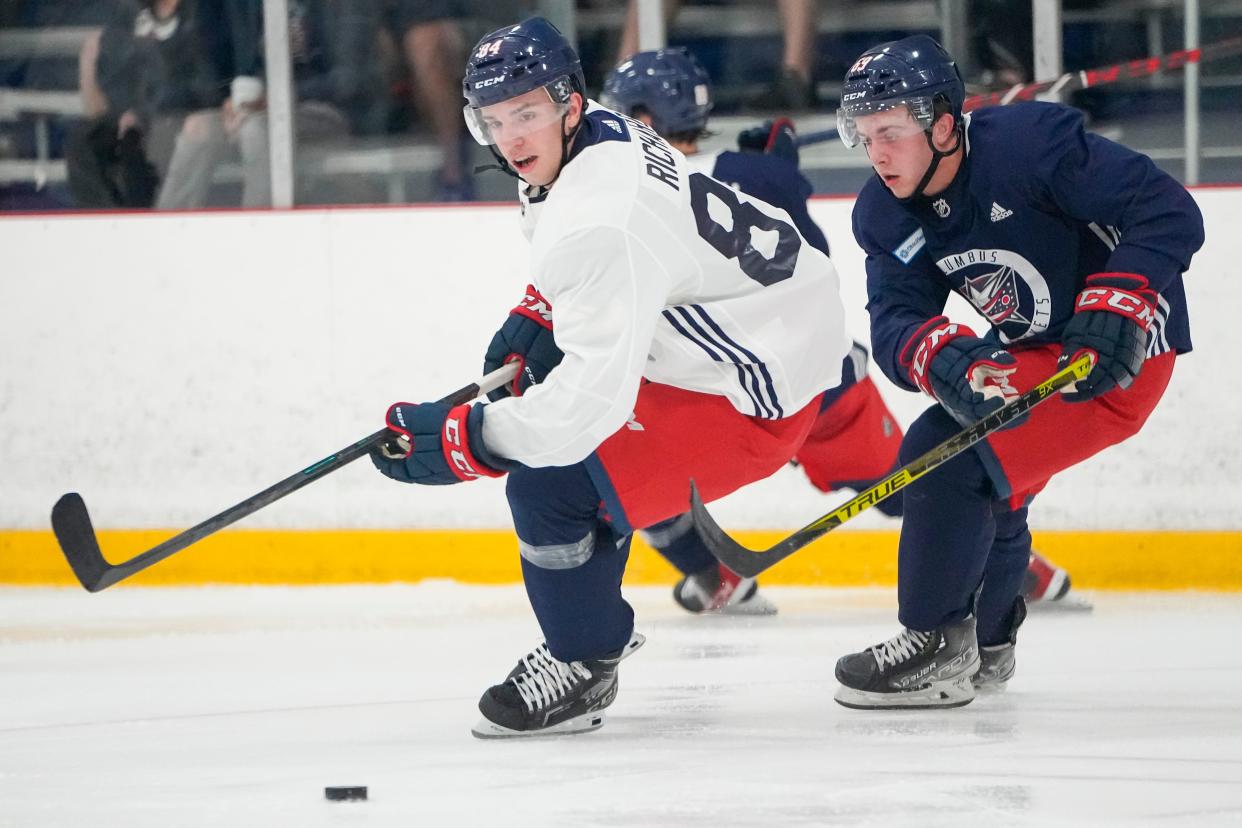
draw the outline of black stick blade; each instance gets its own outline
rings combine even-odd
[[[766,563],[761,557],[761,553],[743,546],[732,539],[717,523],[707,510],[696,485],[691,480],[691,496],[690,500],[692,520],[695,529],[710,551],[728,568],[742,577],[751,578],[767,567]]]
[[[695,485],[691,480],[691,513],[693,526],[708,549],[717,559],[732,571],[745,578],[752,578],[788,557],[837,526],[843,521],[838,512],[852,505],[854,501],[806,526],[769,548],[761,550],[752,550],[733,540],[717,523],[707,510]]]
[[[91,592],[97,592],[114,583],[116,579],[111,567],[102,555],[84,500],[78,493],[67,493],[60,498],[53,507],[51,519],[53,530],[64,555],[74,573],[84,588]]]

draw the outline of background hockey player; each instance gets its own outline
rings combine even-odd
[[[647,124],[685,155],[688,167],[714,177],[787,212],[807,241],[828,256],[830,247],[823,232],[810,216],[806,203],[814,188],[799,170],[797,138],[793,123],[784,117],[742,132],[738,137],[739,151],[700,152],[699,141],[706,136],[713,99],[709,75],[686,48],[670,48],[637,53],[610,73],[600,98],[604,105]],[[814,486],[826,493],[841,488],[864,489],[896,467],[902,431],[867,373],[868,353],[856,342],[841,365],[842,384],[825,394],[815,425],[795,459]],[[688,512],[644,530],[644,538],[684,574],[674,589],[674,599],[688,611],[739,614],[771,614],[776,606],[758,591],[754,579],[743,579],[717,562],[694,531]],[[1023,593],[1028,600],[1061,599],[1069,589],[1069,579],[1064,571],[1032,552]],[[893,517],[901,515],[902,497],[897,495],[881,502],[876,508]]]
[[[620,587],[632,532],[684,511],[692,478],[710,500],[771,474],[789,461],[810,431],[824,391],[837,385],[842,358],[848,349],[836,274],[828,258],[803,240],[785,214],[686,168],[684,158],[651,129],[586,101],[580,60],[558,30],[539,17],[484,36],[468,59],[464,80],[466,121],[477,140],[490,147],[501,167],[519,176],[523,228],[529,240],[532,285],[497,335],[486,361],[490,367],[515,358],[525,363],[508,397],[483,406],[395,403],[385,421],[413,449],[406,457],[397,444],[372,458],[384,474],[406,482],[441,485],[508,473],[507,493],[518,537],[524,582],[546,641],[521,659],[506,679],[483,694],[476,736],[499,737],[594,729],[617,694],[617,662],[641,643]],[[542,383],[530,386],[540,354],[524,347],[550,328],[563,359]],[[766,231],[774,244],[764,253],[750,245],[752,227]],[[711,217],[718,209],[733,216],[727,228]]]
[[[1033,103],[984,109],[963,117],[963,84],[952,59],[931,37],[916,36],[870,48],[848,71],[837,119],[846,146],[864,145],[876,175],[863,187],[853,211],[854,235],[866,253],[873,358],[888,377],[902,388],[925,391],[939,402],[914,421],[901,445],[902,462],[913,459],[1085,352],[1095,360],[1090,375],[1061,397],[1034,409],[1026,421],[963,453],[906,489],[899,553],[899,620],[905,628],[892,639],[837,661],[838,701],[850,707],[939,707],[966,704],[979,687],[1000,686],[1013,674],[1016,633],[1026,611],[1019,593],[1030,547],[1026,507],[1052,475],[1136,434],[1166,390],[1177,354],[1191,350],[1182,274],[1204,239],[1200,212],[1187,191],[1142,155],[1085,131],[1080,113],[1064,105]],[[950,290],[966,297],[987,321],[983,337],[941,315]]]

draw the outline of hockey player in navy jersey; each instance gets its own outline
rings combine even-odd
[[[1026,507],[1052,476],[1137,433],[1165,391],[1178,355],[1192,349],[1182,276],[1203,240],[1202,216],[1188,192],[1141,154],[1087,132],[1077,110],[1051,103],[1029,103],[962,113],[964,88],[953,59],[930,37],[916,36],[870,48],[854,63],[845,80],[837,125],[846,146],[864,146],[876,175],[863,187],[853,211],[854,233],[866,256],[873,359],[894,384],[929,394],[938,402],[912,424],[901,445],[902,461],[913,459],[1084,353],[1094,358],[1092,372],[1069,391],[1033,410],[1026,420],[959,455],[906,489],[899,553],[899,635],[837,661],[838,702],[856,708],[951,707],[969,703],[978,688],[1000,688],[1014,674],[1016,634],[1025,614],[1020,592],[1030,545]],[[966,298],[985,320],[980,334],[941,315],[950,290]]]
[[[699,141],[706,135],[713,99],[710,77],[690,52],[682,47],[637,53],[612,71],[601,94],[601,104],[646,123],[686,156],[687,165],[786,211],[807,241],[828,255],[827,237],[809,215],[807,201],[814,189],[800,171],[797,138],[793,123],[785,117],[745,130],[738,136],[739,151],[700,152]],[[842,364],[842,384],[825,395],[816,423],[795,459],[813,485],[826,493],[840,488],[865,489],[896,467],[902,431],[867,373],[868,353],[856,342]],[[688,512],[644,530],[645,539],[684,574],[672,592],[678,604],[692,612],[718,612],[726,614],[772,614],[777,607],[758,591],[754,579],[743,579],[715,560],[694,530]],[[1060,600],[1070,588],[1066,572],[1033,552],[1022,592],[1027,600]],[[901,516],[902,497],[884,499],[876,508],[892,517]]]
[[[586,100],[580,59],[559,31],[540,17],[486,35],[473,49],[464,72],[465,117],[472,134],[518,180],[532,285],[496,335],[484,360],[487,370],[515,360],[523,366],[507,394],[486,405],[394,404],[385,418],[395,440],[371,456],[381,472],[402,482],[445,485],[505,474],[526,590],[545,639],[481,697],[475,734],[485,739],[597,729],[617,693],[617,664],[642,642],[620,589],[632,533],[684,511],[692,480],[713,500],[776,471],[789,461],[810,431],[825,391],[838,385],[841,361],[848,349],[837,276],[829,259],[804,240],[786,214],[688,168],[682,155],[649,128]],[[756,227],[775,242],[763,253],[749,241]]]

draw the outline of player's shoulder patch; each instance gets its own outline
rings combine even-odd
[[[877,177],[873,177],[863,185],[855,204],[853,214],[853,224],[856,238],[862,247],[871,254],[878,255],[886,253],[891,255],[903,264],[908,264],[927,246],[924,231],[905,205],[896,199]]]
[[[904,264],[908,264],[924,247],[926,243],[923,229],[921,227],[917,229],[896,248],[892,252],[895,257]]]
[[[618,141],[627,142],[631,140],[630,130],[623,117],[612,111],[600,108],[588,111],[583,120],[582,126],[575,140],[575,150],[581,151],[579,148],[611,141]]]

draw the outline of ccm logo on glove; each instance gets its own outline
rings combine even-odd
[[[1155,319],[1153,306],[1142,297],[1118,288],[1110,287],[1089,287],[1080,292],[1077,299],[1075,310],[1105,310],[1114,312],[1131,318],[1145,329],[1149,329]]]
[[[521,315],[533,320],[548,330],[552,330],[552,309],[549,303],[532,285],[528,285],[523,300],[510,312]]]

